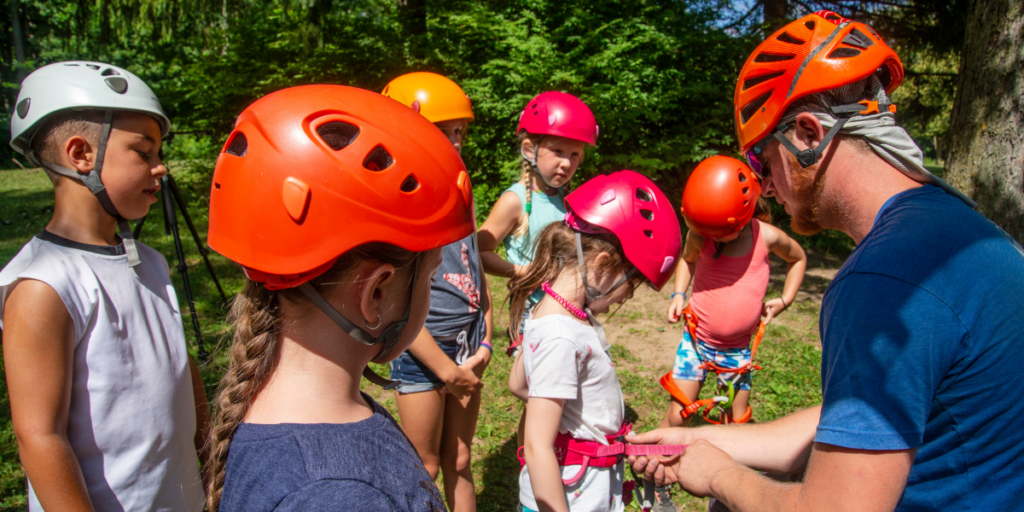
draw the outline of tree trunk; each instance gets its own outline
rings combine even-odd
[[[946,174],[949,182],[979,203],[978,210],[998,224],[1017,240],[1024,240],[1024,0],[972,0],[968,17],[958,85],[951,117]]]
[[[16,84],[20,84],[27,75],[24,65],[25,57],[24,42],[20,20],[19,10],[20,0],[9,0],[9,4],[11,25],[12,43],[14,50],[14,58],[15,62],[13,67],[17,70],[15,74]]]
[[[763,10],[764,20],[769,26],[769,33],[776,31],[787,23],[788,4],[788,0],[763,0]]]

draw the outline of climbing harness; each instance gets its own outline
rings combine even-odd
[[[735,394],[735,384],[742,375],[762,368],[758,365],[754,364],[753,359],[765,332],[765,324],[761,321],[751,348],[751,362],[736,368],[727,368],[704,356],[703,352],[697,342],[696,329],[698,317],[688,304],[681,314],[694,349],[701,362],[699,368],[708,372],[714,372],[720,376],[726,373],[734,375],[726,382],[727,392],[726,396],[717,396],[706,399],[690,400],[675,383],[671,370],[660,379],[660,383],[670,394],[674,398],[682,403],[684,407],[681,413],[682,418],[686,419],[700,411],[706,422],[713,424],[744,423],[749,422],[752,416],[752,406],[748,405],[746,413],[738,419],[732,418],[727,411],[732,407]],[[711,413],[716,410],[720,413],[717,420],[710,417]]]
[[[561,480],[564,486],[574,485],[582,479],[588,467],[606,468],[615,466],[628,456],[673,456],[682,454],[688,445],[637,445],[626,442],[628,436],[632,431],[632,423],[624,423],[618,432],[612,435],[606,436],[607,445],[594,441],[574,439],[569,433],[558,433],[554,443],[554,450],[559,466],[580,465],[580,470],[571,478]],[[649,511],[653,505],[655,487],[652,482],[643,480],[633,472],[633,481],[623,482],[623,502],[626,506],[632,501],[634,492],[644,512]],[[521,467],[526,465],[524,454],[525,447],[518,447],[517,456]]]

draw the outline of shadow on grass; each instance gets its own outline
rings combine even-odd
[[[481,461],[482,472],[479,477],[477,503],[478,509],[482,512],[514,511],[518,503],[519,488],[518,481],[520,466],[516,456],[517,446],[514,431],[513,436],[504,442],[499,449],[492,451],[485,457]]]

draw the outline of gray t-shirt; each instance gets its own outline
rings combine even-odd
[[[434,338],[447,338],[457,335],[464,330],[468,333],[470,347],[475,350],[485,334],[485,328],[481,306],[483,289],[481,268],[477,246],[476,234],[474,233],[465,238],[442,247],[442,262],[431,282],[431,305],[425,326]]]

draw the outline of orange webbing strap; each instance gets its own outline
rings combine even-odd
[[[678,387],[672,377],[672,372],[670,371],[661,378],[660,382],[664,389],[669,392],[671,396],[683,404],[684,408],[681,412],[682,417],[686,418],[696,413],[703,407],[708,406],[713,406],[718,400],[713,398],[694,401],[690,400]]]
[[[766,328],[765,324],[761,321],[751,348],[751,362],[742,366],[735,368],[731,368],[723,367],[711,360],[707,360],[701,365],[701,369],[718,373],[748,373],[754,370],[759,370],[762,368],[753,362],[757,349],[763,338]]]

